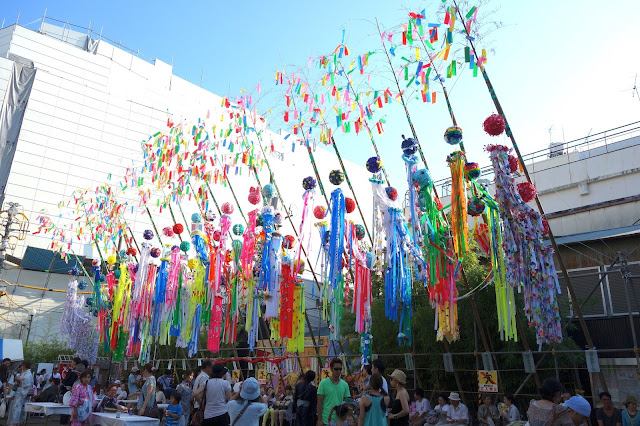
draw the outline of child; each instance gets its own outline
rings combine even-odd
[[[182,408],[180,404],[181,397],[179,393],[173,392],[170,396],[169,402],[170,402],[166,410],[166,414],[167,418],[164,426],[179,426],[179,421],[182,415]]]
[[[354,423],[354,418],[353,414],[352,409],[349,405],[345,404],[341,404],[332,408],[329,415],[329,424],[337,426],[345,426],[351,423]],[[334,411],[337,416],[337,420],[334,422],[332,422],[332,418]]]

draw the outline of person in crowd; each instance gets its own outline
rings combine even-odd
[[[30,370],[31,366],[30,362],[24,361],[20,366],[17,374],[15,374],[14,379],[16,384],[15,395],[13,400],[10,406],[9,415],[7,422],[7,426],[16,426],[22,423],[26,420],[25,405],[28,395],[33,392],[34,380],[33,376]]]
[[[188,372],[183,375],[183,380],[177,387],[175,393],[180,396],[180,402],[182,409],[182,416],[179,422],[179,426],[187,426],[189,423],[189,419],[191,412],[191,400],[192,390],[191,385],[194,376],[192,372]]]
[[[591,407],[587,400],[580,395],[576,395],[571,397],[568,401],[564,402],[564,405],[567,409],[568,415],[562,415],[559,417],[569,418],[573,426],[580,426],[586,424],[587,421],[591,414]],[[555,425],[555,422],[552,423]]]
[[[318,416],[317,425],[320,426],[329,424],[329,415],[333,407],[342,403],[343,400],[350,397],[348,384],[340,377],[343,369],[342,360],[339,358],[333,358],[330,362],[331,376],[321,381],[317,391],[317,412]]]
[[[602,407],[596,410],[596,415],[598,426],[622,426],[622,422],[621,411],[613,406],[611,394],[607,392],[601,392],[599,395],[600,402],[602,403]]]
[[[36,377],[36,385],[38,389],[40,389],[44,387],[47,381],[47,373],[46,369],[41,369],[41,370]]]
[[[329,414],[329,424],[337,426],[345,426],[355,421],[352,406],[341,402],[341,404],[336,406],[332,408]],[[337,419],[338,420],[334,421],[331,419],[334,418],[334,412]]]
[[[200,403],[197,398],[196,400],[196,395],[199,395],[202,400],[203,390],[205,385],[211,377],[213,370],[213,361],[209,359],[204,360],[204,361],[200,371],[197,375],[193,383],[193,389],[192,398],[194,401],[194,407],[199,409]]]
[[[301,378],[300,382],[296,384],[292,402],[294,411],[296,416],[296,426],[312,426],[316,424],[315,418],[317,406],[317,391],[315,384],[316,373],[312,370],[308,370]]]
[[[156,390],[156,403],[159,404],[165,404],[167,403],[166,396],[164,392],[164,388],[163,384],[158,381],[161,379],[157,379]]]
[[[389,394],[389,390],[387,381],[384,375],[385,367],[385,365],[382,360],[378,359],[374,359],[371,364],[372,368],[372,374],[380,374],[383,380],[383,385],[382,389],[388,394]]]
[[[127,383],[129,392],[129,397],[135,400],[134,396],[138,393],[139,389],[139,385],[138,376],[141,370],[137,367],[133,367],[128,377]]]
[[[94,401],[93,393],[89,386],[91,378],[91,373],[87,370],[86,370],[79,374],[79,382],[74,385],[71,394],[71,398],[69,404],[72,408],[71,421],[71,426],[88,426],[90,423],[90,415]]]
[[[285,393],[281,399],[274,404],[274,411],[273,415],[274,423],[272,426],[283,426],[287,411],[292,402],[293,396],[293,392],[291,386],[287,384],[285,387]]]
[[[137,405],[138,414],[143,416],[152,417],[157,417],[157,414],[153,410],[156,406],[156,380],[153,375],[152,364],[148,363],[142,369],[143,384],[140,390]]]
[[[446,393],[442,393],[438,395],[437,402],[433,409],[435,413],[438,418],[438,424],[440,425],[446,423],[446,419],[449,406],[447,402],[447,397],[448,397]]]
[[[511,394],[505,394],[503,398],[503,402],[507,408],[506,407],[506,412],[500,412],[500,415],[504,420],[507,424],[510,423],[522,420],[518,409],[514,403],[514,396]]]
[[[638,402],[635,396],[629,395],[625,398],[624,404],[626,408],[623,410],[621,415],[622,417],[623,426],[640,426],[640,416],[638,416]]]
[[[176,391],[170,395],[169,400],[169,404],[166,411],[166,419],[165,426],[178,426],[182,418],[183,414],[180,395]]]
[[[499,423],[500,415],[497,408],[493,403],[492,397],[489,395],[485,395],[483,399],[483,403],[478,409],[478,419],[481,425],[486,425],[493,426]]]
[[[564,402],[568,401],[571,397],[571,393],[567,391],[564,391],[562,395],[562,402]]]
[[[119,401],[127,399],[128,393],[127,383],[120,383],[119,386],[117,393],[117,398]]]
[[[406,385],[406,375],[401,369],[395,369],[390,376],[390,381],[391,387],[395,389],[394,397],[391,402],[391,406],[387,409],[391,426],[404,426],[409,424],[410,404],[410,398],[408,392],[405,387]]]
[[[36,397],[33,399],[37,402],[55,402],[58,397],[60,392],[59,390],[60,380],[56,378],[49,378],[49,386],[45,389]]]
[[[76,357],[71,362],[70,368],[67,373],[62,382],[62,393],[73,390],[72,388],[78,379],[80,372],[84,371],[84,365],[81,364],[80,358]]]
[[[382,389],[382,376],[378,374],[372,374],[369,382],[370,388],[360,399],[358,403],[360,413],[358,419],[358,426],[387,426],[386,409],[390,404],[390,398]]]
[[[243,382],[240,392],[235,394],[227,404],[227,408],[231,423],[235,426],[258,426],[260,417],[266,413],[268,408],[261,393],[259,384],[255,378],[249,378]]]
[[[549,426],[572,425],[572,420],[567,409],[567,405],[571,399],[570,399],[563,404],[559,404],[562,400],[562,386],[556,379],[548,378],[542,383],[542,387],[539,390],[540,399],[531,401],[527,412],[527,416],[530,426]]]
[[[165,395],[168,399],[168,396],[172,394],[175,390],[175,388],[173,388],[172,381],[173,381],[171,369],[166,369],[163,375],[157,379],[158,383],[162,384]]]
[[[371,375],[372,377],[372,366],[369,364],[367,364],[363,366],[360,377],[361,387],[363,393],[368,390],[369,390],[370,380]]]
[[[468,409],[465,404],[462,403],[459,394],[455,392],[451,392],[448,397],[449,401],[449,408],[447,412],[447,423],[452,424],[469,424],[469,414]]]
[[[53,371],[51,376],[52,378],[56,378],[62,381],[62,378],[59,370],[59,366],[58,364],[54,364]]]
[[[414,391],[414,397],[415,401],[416,413],[409,419],[411,426],[423,426],[426,422],[426,418],[429,413],[431,409],[429,400],[424,397],[424,391],[420,388],[416,388]]]
[[[205,405],[202,426],[229,426],[230,422],[227,406],[227,402],[232,398],[231,385],[224,378],[228,370],[221,364],[214,364],[212,371],[212,378],[207,381],[203,387],[194,392],[196,399],[202,401],[204,397]]]
[[[105,408],[118,410],[121,411],[127,411],[127,407],[118,403],[117,392],[118,394],[118,384],[113,383],[106,386],[107,394],[101,399],[94,411],[97,412],[104,412]]]

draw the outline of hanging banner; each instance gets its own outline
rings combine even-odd
[[[535,362],[531,351],[527,351],[529,352],[523,352],[522,354],[525,373],[529,373],[529,374],[537,372],[536,371]]]
[[[408,371],[414,370],[414,365],[413,358],[412,354],[408,353],[406,353],[404,354],[405,362],[405,366],[406,370],[410,370]]]
[[[599,359],[598,358],[597,350],[586,350],[585,353],[587,368],[589,373],[599,373],[600,371]]]
[[[479,392],[498,393],[498,386],[497,371],[479,370],[478,373],[478,388]]]
[[[488,352],[483,352],[482,354],[482,358],[484,370],[488,371],[492,371],[494,370],[493,365],[491,354]]]
[[[445,371],[450,373],[454,372],[454,370],[451,353],[443,353],[443,359]]]

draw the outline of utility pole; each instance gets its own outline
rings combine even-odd
[[[19,211],[20,204],[8,201],[8,209],[6,210],[0,211],[0,229],[2,233],[0,236],[0,277],[5,266],[6,253],[9,248],[10,250],[10,238],[17,238],[17,240],[24,240],[27,234],[29,221],[27,217]],[[18,235],[10,235],[17,231]],[[16,227],[12,225],[18,225]]]
[[[621,267],[620,271],[623,279],[625,295],[628,311],[628,315],[630,323],[633,344],[636,361],[636,373],[639,380],[640,378],[640,355],[638,352],[638,346],[633,315],[633,311],[631,305],[631,299],[629,289],[631,285],[631,274],[629,270],[626,258],[622,252],[618,252],[618,258],[620,259]]]

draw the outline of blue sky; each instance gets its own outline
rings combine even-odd
[[[175,74],[199,85],[202,73],[202,86],[218,94],[237,96],[242,88],[252,92],[259,82],[268,96],[258,105],[261,112],[271,108],[278,114],[277,91],[273,84],[274,72],[284,66],[306,68],[308,58],[332,51],[340,42],[345,28],[345,41],[354,55],[381,47],[374,27],[365,21],[378,18],[384,28],[406,21],[407,11],[426,10],[432,17],[442,1],[362,1],[286,2],[282,1],[206,2],[127,1],[91,2],[34,0],[26,2],[2,2],[0,18],[12,24],[20,11],[20,24],[28,24],[42,16],[46,7],[47,16],[84,26],[91,22],[94,29],[149,57],[173,63]],[[632,97],[633,78],[640,70],[640,57],[637,53],[638,36],[634,18],[640,15],[640,2],[632,0],[619,1],[612,5],[590,0],[542,1],[532,2],[493,0],[480,11],[492,10],[491,20],[502,22],[503,27],[487,36],[484,47],[490,47],[487,69],[522,151],[526,153],[547,147],[549,142],[575,139],[640,119],[640,99]],[[488,165],[488,157],[482,148],[489,143],[509,143],[505,138],[489,138],[480,128],[484,118],[495,112],[482,78],[473,78],[467,70],[447,84],[459,124],[464,130],[469,160]],[[434,178],[447,177],[446,155],[452,150],[441,139],[450,122],[443,97],[434,105],[426,105],[412,98],[409,108]],[[410,134],[404,113],[399,105],[383,110],[387,131],[376,139],[396,187],[405,179],[399,147],[402,134]],[[373,154],[369,138],[337,135],[337,140],[343,156],[362,164]],[[281,123],[275,119],[272,126],[277,130]]]

